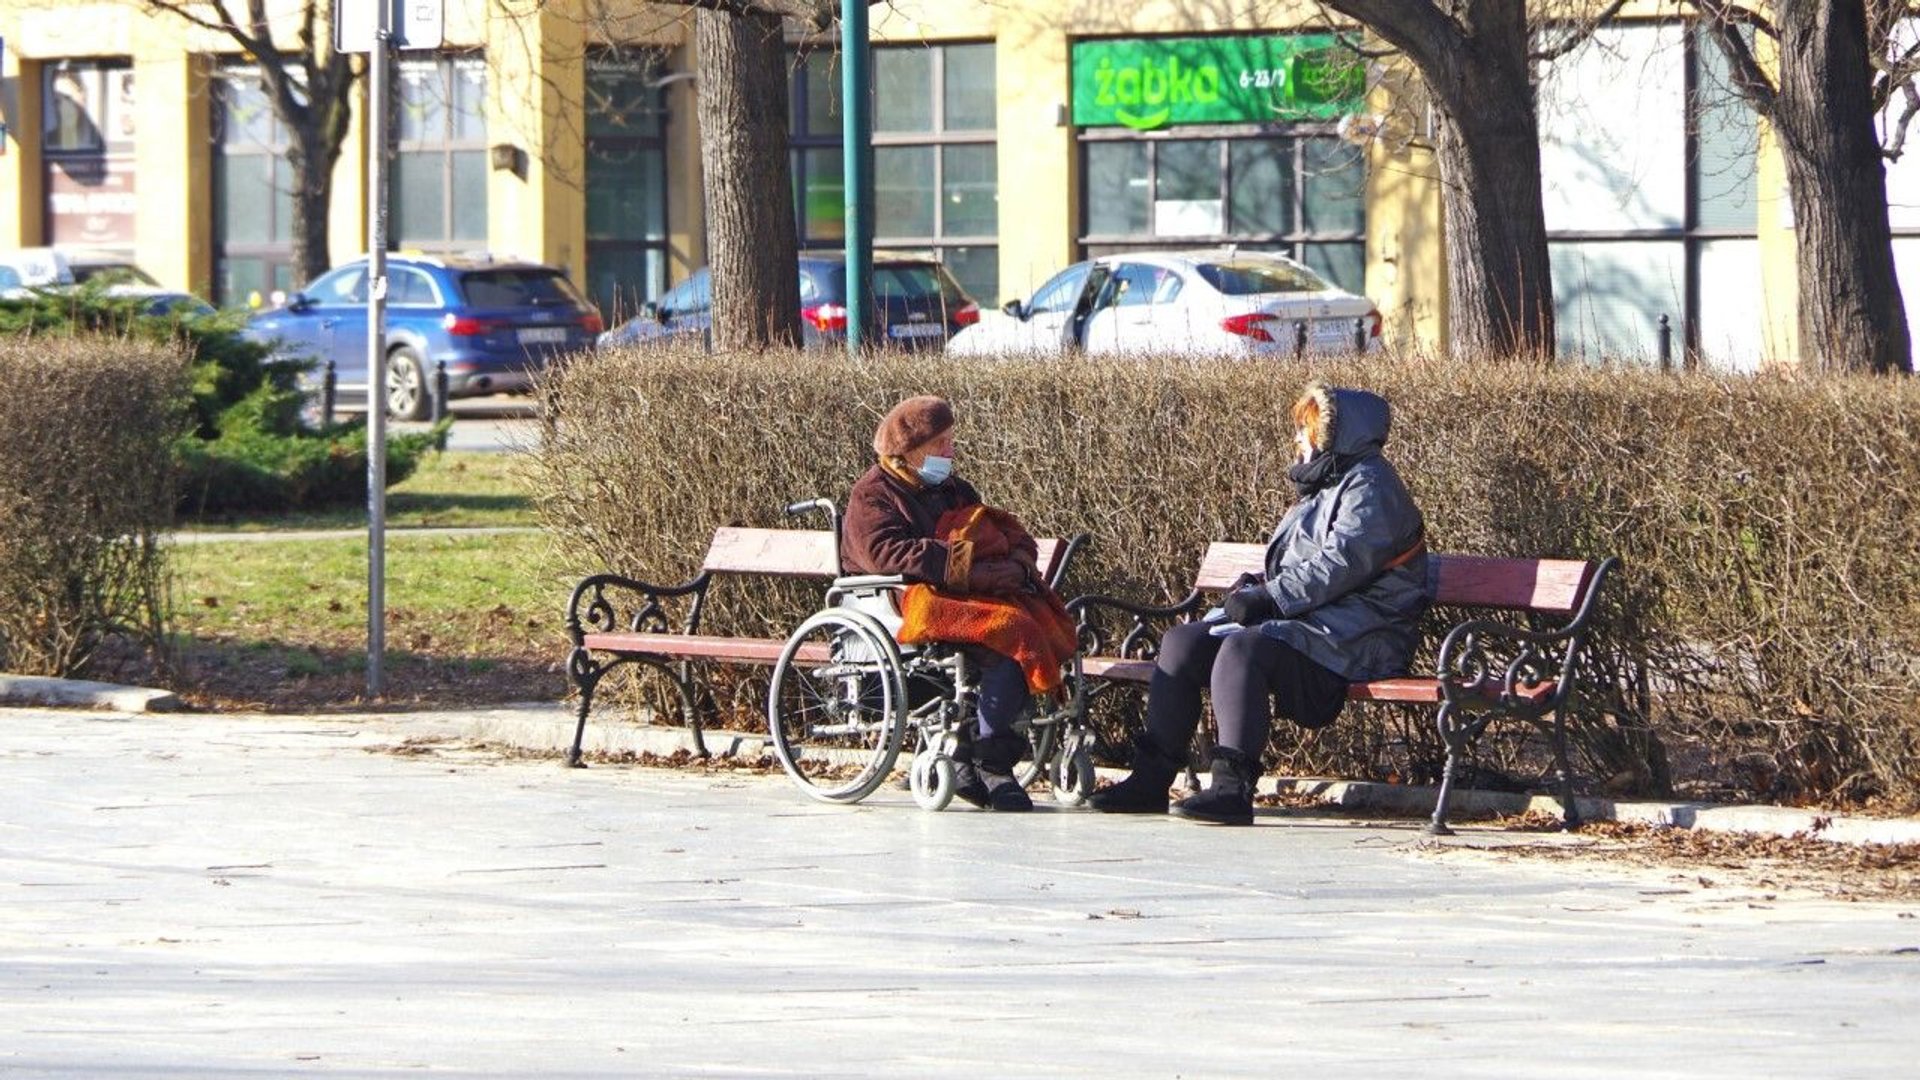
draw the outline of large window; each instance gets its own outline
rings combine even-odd
[[[213,87],[213,124],[214,302],[223,305],[264,303],[274,290],[291,291],[296,285],[292,260],[292,231],[295,179],[288,157],[289,140],[283,124],[276,118],[256,68],[232,65],[222,70]]]
[[[631,315],[665,288],[667,275],[666,181],[663,102],[659,86],[660,54],[648,51],[605,50],[590,54],[586,66],[586,214],[588,291],[611,325]]]
[[[1245,249],[1278,251],[1300,259],[1343,288],[1358,292],[1364,288],[1365,168],[1364,153],[1316,125],[1175,128],[1149,134],[1114,128],[1088,128],[1081,133],[1084,181],[1082,246],[1092,256],[1130,250],[1233,244]]]
[[[1764,352],[1766,329],[1760,317],[1756,122],[1752,113],[1734,94],[1722,54],[1703,34],[1680,23],[1647,23],[1602,29],[1587,44],[1544,68],[1541,92],[1542,171],[1560,350],[1567,355],[1649,362],[1659,354],[1661,316],[1668,318],[1673,360],[1736,370],[1752,370]]]
[[[45,179],[44,225],[48,243],[111,249],[130,256],[135,242],[136,195],[133,151],[136,115],[134,71],[126,60],[62,61],[45,66],[43,132]]]
[[[484,112],[486,77],[484,62],[474,58],[442,58],[430,60],[405,60],[396,65],[397,143],[391,187],[391,233],[397,246],[432,253],[447,253],[485,248],[487,233],[487,157]]]
[[[873,51],[875,248],[936,252],[974,299],[987,305],[998,301],[998,195],[994,45],[878,46]],[[797,58],[793,77],[791,126],[798,226],[802,247],[834,247],[844,245],[844,190],[839,70],[835,55],[820,49]]]
[[[1910,125],[1900,158],[1885,162],[1889,218],[1892,233],[1896,277],[1905,301],[1910,336],[1914,343],[1913,355],[1920,359],[1920,151],[1920,123]],[[1908,18],[1896,27],[1889,43],[1889,57],[1909,57],[1920,43],[1920,19]],[[1906,107],[1903,95],[1893,94],[1878,120],[1883,145],[1891,145],[1891,135]]]

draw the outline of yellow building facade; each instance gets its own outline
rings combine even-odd
[[[982,302],[1025,297],[1074,260],[1125,250],[1227,244],[1289,252],[1377,304],[1392,341],[1431,344],[1445,338],[1445,241],[1424,109],[1377,64],[1330,64],[1316,5],[1281,2],[1234,7],[1150,0],[1137,6],[903,1],[873,9],[877,247],[936,251]],[[396,246],[427,251],[490,250],[561,265],[614,315],[629,312],[705,263],[697,94],[688,9],[608,0],[447,0],[443,49],[402,54],[390,218]],[[0,111],[7,127],[0,162],[0,248],[56,244],[122,250],[164,283],[232,304],[292,286],[284,141],[245,58],[226,36],[125,0],[0,0]],[[1713,56],[1681,21],[1652,19],[1626,24],[1543,83],[1542,128],[1563,348],[1651,356],[1661,314],[1674,326],[1676,354],[1690,345],[1714,363],[1741,369],[1792,353],[1792,245],[1780,170],[1753,118],[1712,95]],[[792,34],[790,119],[796,224],[805,247],[840,244],[839,66],[833,42]],[[333,177],[330,256],[340,262],[364,251],[368,212],[364,110],[360,107]],[[304,0],[270,0],[283,46],[292,47]]]

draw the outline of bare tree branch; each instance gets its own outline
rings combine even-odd
[[[1536,61],[1550,61],[1560,58],[1590,39],[1601,26],[1612,20],[1625,4],[1627,0],[1612,0],[1605,8],[1589,17],[1580,19],[1567,27],[1561,40],[1550,46],[1531,52],[1529,58]]]
[[[1875,79],[1872,93],[1875,111],[1885,107],[1891,100],[1894,94],[1899,92],[1914,79],[1916,72],[1920,72],[1920,42],[1916,42],[1897,58],[1886,56],[1886,46],[1872,49],[1869,54],[1870,60],[1880,73]]]
[[[1319,29],[1334,35],[1337,43],[1342,49],[1365,59],[1374,60],[1390,59],[1403,55],[1399,48],[1371,48],[1362,44],[1359,37],[1350,26],[1346,25],[1346,20],[1337,20],[1334,13],[1329,10],[1324,0],[1313,0],[1318,14]]]
[[[1707,16],[1707,29],[1729,63],[1733,87],[1762,117],[1772,120],[1777,112],[1778,89],[1772,79],[1759,63],[1740,27],[1747,26],[1778,40],[1778,31],[1762,17],[1744,8],[1735,7],[1725,0],[1693,0],[1694,5]]]
[[[176,0],[139,0],[142,6],[152,11],[172,15],[201,28],[226,35],[234,40],[250,53],[256,53],[262,47],[257,39],[248,34],[232,17],[224,4],[205,2],[180,2]],[[210,6],[217,12],[220,17],[217,21],[206,17],[198,10]]]
[[[1437,41],[1461,41],[1467,36],[1465,28],[1458,19],[1427,0],[1325,0],[1325,6],[1366,25],[1399,50],[1410,51],[1413,46]],[[1458,11],[1461,4],[1449,5]]]
[[[1893,130],[1891,142],[1883,151],[1883,155],[1887,160],[1898,161],[1904,152],[1904,145],[1910,124],[1916,112],[1920,112],[1920,91],[1909,81],[1900,86],[1904,97],[1904,106]]]
[[[134,0],[137,6],[151,14],[166,16],[233,41],[252,62],[252,69],[272,111],[288,134],[287,159],[292,168],[295,206],[291,239],[296,276],[302,284],[328,269],[327,220],[331,178],[350,122],[353,89],[359,75],[359,63],[355,56],[332,51],[329,19],[322,8],[335,0],[305,0],[293,26],[293,39],[284,50],[276,40],[267,0]]]

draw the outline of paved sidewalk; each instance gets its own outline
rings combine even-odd
[[[780,777],[718,776],[608,766],[580,771],[460,752],[370,753],[447,719],[96,714],[16,709],[0,715],[0,1077],[631,1077],[1187,1077],[1325,1075],[1656,1077],[1907,1077],[1920,1044],[1920,922],[1906,906],[1772,898],[1581,867],[1431,856],[1415,825],[1278,817],[1241,831],[1055,810],[1024,816],[918,812],[903,792],[884,791],[854,809],[809,804]]]

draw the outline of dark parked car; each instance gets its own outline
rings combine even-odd
[[[981,311],[941,263],[930,258],[886,255],[874,256],[873,295],[866,341],[911,349],[941,349],[953,334],[979,320]],[[708,268],[703,268],[643,309],[640,315],[600,336],[600,345],[633,345],[672,340],[711,339],[711,288]],[[843,254],[807,251],[799,259],[801,318],[804,343],[810,347],[845,344],[847,328],[847,275]]]
[[[558,355],[590,347],[602,330],[600,315],[558,269],[536,263],[498,260],[482,255],[435,257],[398,254],[388,257],[387,338],[386,366],[381,387],[389,414],[402,419],[425,419],[431,408],[430,379],[439,361],[447,364],[449,398],[527,390],[533,374]],[[366,263],[363,258],[331,270],[277,307],[257,313],[248,320],[248,337],[275,344],[277,355],[334,361],[340,385],[367,384]]]

